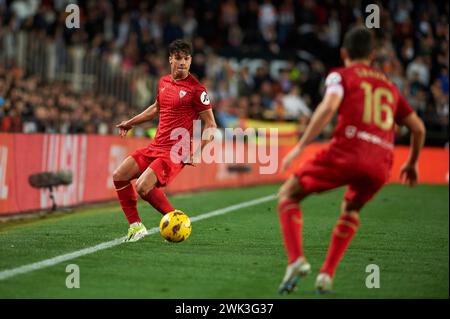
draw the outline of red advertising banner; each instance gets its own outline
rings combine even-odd
[[[84,135],[32,134],[0,134],[0,214],[9,214],[19,212],[48,209],[52,206],[47,189],[38,189],[31,187],[28,180],[30,175],[41,172],[68,170],[72,171],[74,181],[68,186],[59,186],[54,191],[56,203],[60,206],[71,206],[83,203],[115,199],[116,195],[112,181],[112,173],[124,159],[136,149],[145,147],[149,143],[148,139],[130,138],[123,139],[113,136]],[[256,156],[251,157],[242,145],[222,146],[223,155],[229,164],[201,163],[195,167],[187,166],[166,188],[166,192],[173,193],[227,187],[234,187],[283,181],[290,173],[280,174],[277,170],[282,158],[292,146],[287,145],[267,147],[255,146],[257,150]],[[448,184],[448,150],[443,148],[426,148],[421,155],[419,169],[421,183]],[[398,146],[395,150],[395,159],[390,182],[399,182],[399,169],[408,156],[408,147]],[[315,144],[309,146],[304,153],[293,166],[295,167],[311,157],[327,144]],[[279,163],[272,163],[275,154]],[[233,164],[233,162],[244,162],[247,164]]]

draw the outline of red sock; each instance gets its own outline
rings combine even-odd
[[[284,243],[288,258],[288,264],[290,264],[300,257],[303,257],[302,238],[302,222],[303,224],[302,215],[299,206],[299,202],[291,200],[286,200],[279,203],[278,206],[278,211]]]
[[[138,214],[137,207],[137,197],[133,187],[129,181],[114,181],[114,183],[119,200],[120,204],[125,215],[130,225],[135,222],[140,222],[141,220]]]
[[[333,277],[338,264],[340,261],[346,249],[353,237],[359,225],[359,218],[348,215],[350,214],[345,214],[340,216],[337,223],[334,228],[330,244],[326,258],[320,272],[328,273],[332,277]]]
[[[153,188],[153,189],[148,192],[144,199],[163,215],[168,213],[174,210],[174,209],[168,200],[166,196],[162,190],[156,187]]]

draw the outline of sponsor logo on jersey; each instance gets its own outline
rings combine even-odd
[[[183,90],[180,90],[179,95],[180,98],[183,98],[186,94],[187,92]]]

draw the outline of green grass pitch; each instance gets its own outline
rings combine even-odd
[[[332,229],[338,216],[340,203],[344,190],[340,189],[306,199],[302,205],[304,220],[304,251],[314,270],[311,275],[300,282],[297,290],[289,296],[279,296],[276,289],[284,273],[286,260],[274,200],[195,222],[191,236],[186,242],[175,244],[166,243],[157,232],[136,243],[126,243],[45,268],[17,275],[0,281],[0,298],[448,298],[449,268],[449,227],[448,187],[422,185],[411,189],[398,185],[388,185],[362,211],[360,227],[337,270],[334,282],[334,293],[324,296],[315,295],[313,287],[315,278],[326,254]],[[63,214],[22,222],[11,222],[0,224],[0,272],[83,249],[124,236],[127,231],[127,224],[118,204],[114,203],[93,208],[78,209],[75,214]],[[174,206],[193,216],[275,193],[280,185],[267,185],[255,187],[212,191],[171,197]],[[139,205],[141,217],[147,228],[157,227],[161,216],[142,201]],[[80,288],[68,289],[66,285],[66,267],[70,264],[77,264],[80,270]],[[380,288],[368,289],[365,284],[368,264],[377,264],[380,269]]]

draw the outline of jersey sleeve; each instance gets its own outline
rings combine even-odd
[[[414,111],[412,108],[403,96],[399,95],[399,98],[396,112],[395,117],[395,122],[398,124],[407,116]]]
[[[194,93],[194,98],[193,96],[192,102],[194,110],[198,113],[212,108],[210,99],[206,90],[203,86],[198,86],[200,87],[197,87]]]
[[[336,94],[341,97],[345,96],[344,95],[344,88],[342,75],[338,72],[334,71],[329,73],[325,81],[325,86],[326,88],[325,95],[328,94],[332,93]]]

